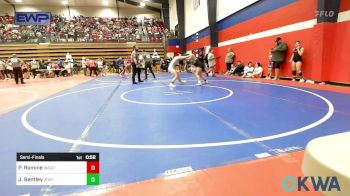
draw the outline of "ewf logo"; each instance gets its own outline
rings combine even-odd
[[[295,190],[296,187],[298,191],[302,191],[302,190],[306,191],[310,191],[310,188],[306,185],[306,181],[310,178],[312,187],[314,191],[341,191],[339,183],[336,177],[334,176],[328,176],[324,178],[320,176],[315,177],[313,176],[298,177],[296,181],[293,176],[286,176],[282,181],[282,188],[286,191],[290,191],[288,192]],[[291,182],[291,185],[287,186],[287,182]]]

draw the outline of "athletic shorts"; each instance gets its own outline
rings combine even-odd
[[[295,63],[299,62],[303,62],[302,58],[294,58],[291,60]]]
[[[282,63],[281,61],[274,61],[273,64],[273,68],[278,69],[282,68],[281,67]]]

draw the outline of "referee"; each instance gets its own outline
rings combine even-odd
[[[19,80],[18,82],[19,77],[21,80],[21,84],[25,84],[23,80],[23,75],[21,65],[23,61],[22,60],[18,58],[16,54],[13,54],[11,59],[10,60],[10,65],[12,66],[16,84],[18,84]]]
[[[136,72],[138,76],[138,82],[143,82],[140,77],[141,72],[141,68],[139,67],[137,51],[136,46],[135,47],[134,45],[133,50],[131,54],[131,58],[132,72],[132,82],[133,84],[137,84],[135,80]]]

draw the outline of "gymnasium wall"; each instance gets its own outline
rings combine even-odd
[[[70,13],[71,17],[81,15],[85,16],[100,17],[118,17],[117,8],[97,7],[76,7],[72,6],[70,9]],[[64,6],[36,6],[20,5],[16,5],[16,12],[51,12],[52,14],[56,14],[64,16],[68,18],[69,14],[68,8]],[[156,12],[150,10],[138,8],[120,8],[120,13],[119,14],[121,17],[126,16],[135,16],[139,18],[148,17],[155,17],[160,18],[160,14]],[[2,13],[7,13],[10,15],[14,15],[14,11],[12,7],[6,5],[5,7],[1,6],[0,11]]]
[[[193,1],[195,0],[185,0],[185,37],[187,37],[208,26],[208,17],[207,4],[207,0],[200,0],[200,5],[195,11]]]
[[[222,57],[217,61],[218,68],[217,72],[225,69],[224,58],[228,48],[232,48],[236,54],[236,60],[241,60],[245,65],[250,61],[262,63],[266,72],[267,68],[269,51],[275,44],[274,39],[279,36],[288,44],[289,48],[287,57],[281,71],[282,77],[292,77],[289,61],[295,41],[300,40],[305,49],[303,71],[306,78],[318,81],[329,81],[350,83],[350,63],[349,48],[350,38],[350,0],[341,0],[339,22],[334,24],[326,23],[317,24],[316,20],[317,0],[261,0],[219,21],[218,24],[219,47],[215,48],[214,52],[217,57]],[[210,44],[209,32],[208,28],[199,31],[199,39],[197,43],[192,36],[186,38],[187,46],[187,50],[204,47]]]
[[[179,39],[170,39],[172,40],[168,40],[167,43],[167,47],[166,49],[167,53],[175,53],[173,54],[181,53],[182,51],[181,43]]]
[[[0,15],[4,15],[8,14],[9,15],[13,15],[13,8],[9,5],[5,4],[1,4],[0,7]]]
[[[246,7],[260,0],[233,0],[235,1],[229,0],[218,0],[217,3],[217,21],[219,21]]]
[[[338,23],[334,24],[331,28],[329,33],[325,35],[326,39],[332,44],[328,53],[324,54],[324,56],[328,61],[326,67],[327,69],[324,75],[327,81],[341,82],[350,83],[350,0],[341,0],[340,11],[342,12],[338,18]]]

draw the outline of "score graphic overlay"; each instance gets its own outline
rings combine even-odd
[[[16,185],[99,185],[99,153],[17,153],[16,172]]]

